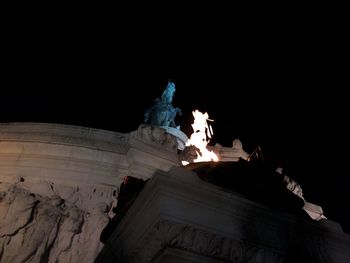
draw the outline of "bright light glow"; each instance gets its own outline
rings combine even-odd
[[[199,151],[196,151],[198,157],[193,161],[195,162],[218,161],[218,157],[213,151],[209,151],[206,147],[209,142],[209,140],[213,134],[213,130],[208,121],[211,121],[207,112],[204,114],[197,110],[191,112],[194,117],[194,121],[192,125],[193,132],[190,138],[186,144],[187,147],[192,145],[199,149]],[[183,160],[182,163],[183,165],[187,165],[189,163]],[[207,137],[209,138],[207,141]]]

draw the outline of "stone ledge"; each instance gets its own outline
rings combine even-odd
[[[110,131],[79,126],[58,124],[42,123],[0,123],[0,141],[36,142],[41,143],[45,143],[69,145],[84,147],[101,150],[122,153],[126,152],[126,145],[128,138],[128,134],[124,134]]]

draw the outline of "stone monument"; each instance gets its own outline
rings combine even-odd
[[[234,140],[231,148],[218,145],[210,147],[219,156],[219,162],[196,163],[185,167],[180,164],[184,157],[191,161],[191,151],[185,149],[186,137],[175,124],[174,119],[179,110],[171,105],[176,86],[170,81],[161,97],[145,114],[145,122],[136,130],[126,134],[78,126],[42,123],[0,123],[0,262],[34,262],[76,263],[81,262],[214,262],[327,262],[346,263],[350,257],[350,236],[343,233],[339,224],[326,218],[321,207],[307,202],[303,198],[301,187],[280,169],[251,166],[252,156],[245,152],[240,140]],[[120,193],[128,197],[128,192],[122,187],[130,178],[129,182],[141,182],[138,192],[129,199],[121,200]],[[106,232],[106,227],[113,221],[117,222]],[[102,238],[103,231],[108,233]]]
[[[178,146],[178,150],[183,150],[187,141],[188,141],[188,137],[180,130],[180,126],[176,126],[175,122],[175,118],[177,114],[181,115],[182,113],[180,108],[174,108],[172,104],[173,99],[175,91],[175,83],[169,80],[167,85],[160,98],[155,99],[153,105],[146,109],[144,116],[144,122],[149,125],[153,127],[159,127],[163,129],[168,133],[171,134],[177,138]]]

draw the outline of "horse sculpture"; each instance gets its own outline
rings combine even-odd
[[[144,116],[144,122],[153,126],[158,126],[178,128],[175,124],[174,120],[177,114],[182,115],[181,109],[172,107],[172,100],[174,95],[175,89],[175,85],[173,82],[169,81],[161,97],[156,99],[153,105],[146,110]]]

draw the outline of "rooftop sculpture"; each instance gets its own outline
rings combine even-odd
[[[180,129],[180,126],[176,126],[174,120],[177,114],[181,115],[181,109],[172,107],[172,102],[175,91],[175,85],[173,82],[169,81],[165,89],[162,94],[161,98],[155,99],[154,104],[145,111],[144,118],[144,122],[153,126],[164,127],[171,127],[175,128]]]

